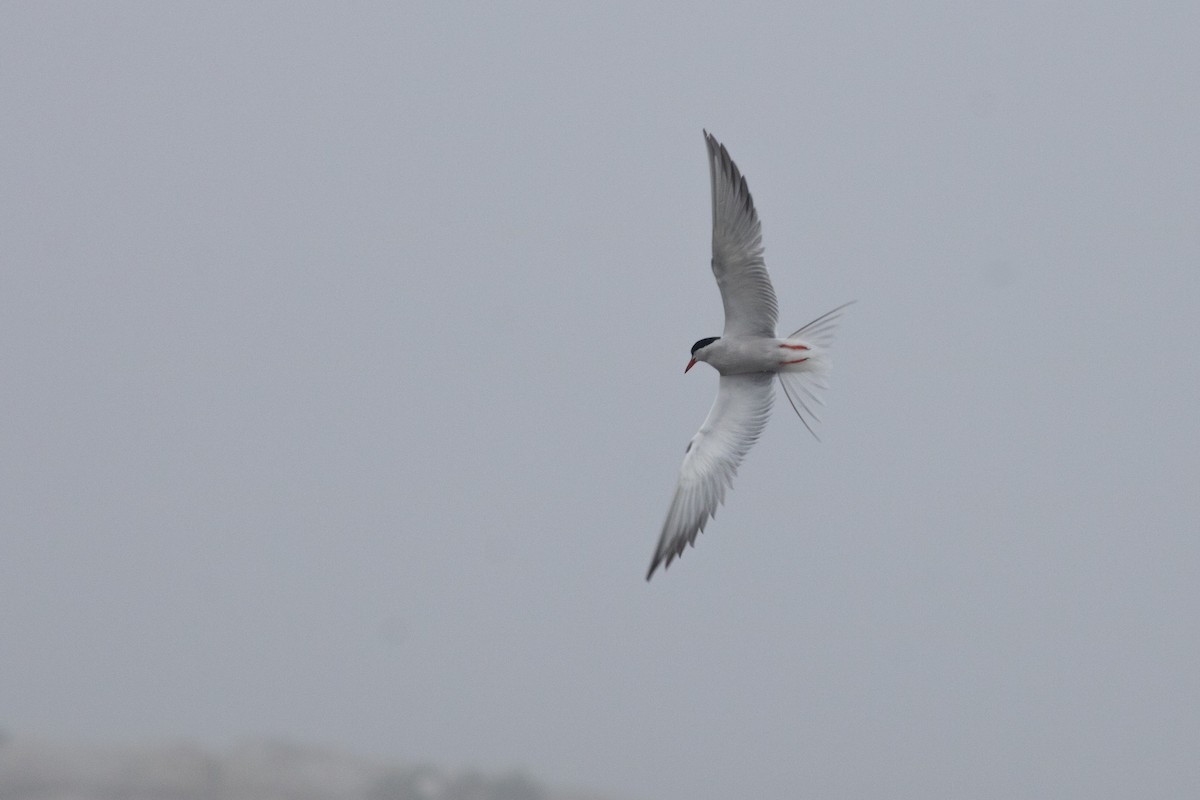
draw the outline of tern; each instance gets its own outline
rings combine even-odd
[[[819,420],[812,407],[822,404],[816,390],[826,388],[825,378],[830,368],[828,349],[836,322],[848,304],[837,307],[784,338],[777,338],[778,303],[763,257],[761,227],[747,183],[725,147],[704,130],[710,169],[713,221],[711,266],[724,303],[725,323],[722,335],[702,338],[693,345],[685,374],[698,362],[706,362],[720,373],[718,392],[709,414],[686,448],[677,487],[646,577],[649,581],[660,564],[666,569],[698,537],[723,501],[740,464],[765,427],[774,400],[774,381],[777,377],[792,408],[815,438],[812,425]]]

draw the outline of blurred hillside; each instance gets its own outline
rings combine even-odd
[[[325,749],[275,741],[248,742],[217,753],[189,743],[136,748],[127,746],[68,745],[0,735],[0,800],[603,800],[598,796],[549,789],[519,772],[491,776],[473,772],[454,774],[428,766],[398,766],[375,762]]]

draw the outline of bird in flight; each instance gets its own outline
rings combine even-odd
[[[705,130],[710,172],[713,215],[712,268],[724,304],[725,322],[722,336],[701,338],[692,347],[685,373],[698,362],[707,362],[720,373],[718,393],[709,414],[687,446],[676,490],[646,577],[648,581],[661,563],[664,569],[694,541],[721,504],[741,462],[764,429],[774,400],[773,380],[777,377],[788,401],[811,434],[818,418],[812,409],[821,403],[816,390],[827,388],[824,379],[830,368],[828,350],[835,324],[848,303],[826,313],[783,339],[776,336],[778,303],[764,262],[760,223],[745,180],[724,146]]]

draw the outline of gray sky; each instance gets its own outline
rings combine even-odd
[[[0,724],[11,731],[71,739],[223,742],[274,734],[404,760],[509,768],[635,800],[714,800],[733,797],[1062,798],[1186,797],[1200,791],[1200,418],[1200,205],[1200,11],[1194,3],[845,6],[682,4],[566,8],[559,4],[464,5],[5,4],[0,14],[0,663]],[[708,268],[710,211],[702,126],[724,141],[751,183],[787,331],[848,299],[819,444],[781,405],[713,525],[666,573],[643,582],[685,445],[710,405],[717,381],[708,367],[682,375],[692,341],[721,332],[721,304]]]

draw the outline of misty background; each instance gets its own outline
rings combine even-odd
[[[1185,797],[1200,791],[1200,419],[1200,109],[1200,7],[1190,3],[830,4],[123,3],[3,3],[0,31],[0,728],[17,738],[131,747],[181,741],[212,749],[274,737],[390,761],[523,774],[625,800],[713,800],[732,797],[1065,798]],[[692,341],[721,333],[722,307],[708,266],[711,216],[702,127],[729,147],[758,205],[785,333],[848,299],[817,443],[781,404],[713,524],[669,571],[643,581],[684,450],[716,392],[711,369],[682,373]]]

